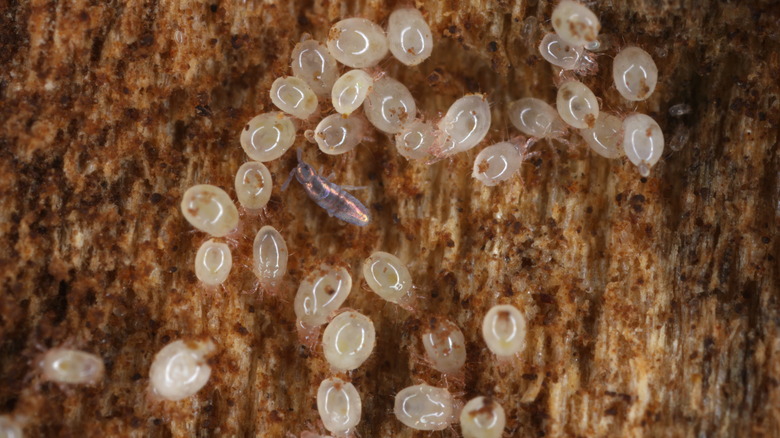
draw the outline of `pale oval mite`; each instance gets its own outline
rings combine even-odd
[[[399,133],[396,134],[395,141],[396,147],[399,153],[406,158],[412,160],[419,160],[430,156],[431,151],[435,138],[435,133],[433,124],[416,119],[411,122],[404,125]]]
[[[292,76],[278,78],[273,82],[270,91],[270,96],[274,105],[284,112],[300,119],[308,119],[316,110],[318,106],[318,100],[316,95],[312,89],[306,82],[299,78]]]
[[[412,280],[408,269],[404,263],[396,256],[385,252],[377,251],[372,254],[363,262],[363,274],[366,281],[369,286],[377,295],[390,302],[397,303],[407,296],[412,286]]]
[[[430,57],[433,49],[433,37],[429,26],[419,10],[412,8],[402,8],[394,11],[388,19],[387,34],[390,50],[394,57],[404,64],[409,66],[418,65]]]
[[[240,204],[247,210],[258,210],[264,208],[268,203],[270,199],[272,191],[272,179],[270,171],[263,163],[255,161],[251,161],[243,164],[238,170],[236,174],[235,183],[236,194]]]
[[[580,46],[575,46],[563,41],[556,33],[547,33],[539,45],[539,51],[542,57],[548,62],[565,70],[574,70],[579,66],[584,49]]]
[[[639,168],[640,175],[645,176],[649,176],[650,170],[660,159],[664,149],[664,136],[660,127],[656,121],[647,115],[637,113],[629,116],[623,122],[623,145],[626,155],[632,163]]]
[[[581,129],[590,128],[594,126],[599,114],[599,104],[594,93],[584,84],[575,80],[570,80],[561,85],[558,91],[556,104],[559,115],[564,121],[573,127]]]
[[[335,110],[339,113],[348,115],[355,111],[362,105],[373,85],[373,79],[367,72],[360,70],[350,70],[336,80],[335,84],[333,85],[331,98]]]
[[[261,284],[272,286],[277,285],[287,271],[288,253],[288,249],[285,240],[277,230],[271,226],[264,226],[258,232],[255,237],[253,245],[253,267],[256,275]]]
[[[196,254],[194,266],[196,277],[202,282],[208,285],[215,286],[223,283],[227,278],[232,268],[232,256],[230,248],[227,244],[210,239],[201,245]]]
[[[439,130],[442,134],[441,144],[437,152],[443,155],[449,155],[466,151],[474,147],[485,138],[491,124],[491,114],[489,105],[485,96],[481,94],[474,94],[465,96],[455,101],[450,107],[438,125]]]
[[[261,162],[266,162],[274,160],[282,156],[294,144],[296,133],[296,129],[291,119],[286,115],[277,111],[261,114],[251,119],[245,126],[240,135],[240,144],[247,155],[253,160]]]
[[[304,279],[299,286],[294,301],[294,309],[298,322],[310,327],[315,327],[325,324],[332,313],[339,309],[351,292],[352,284],[352,279],[348,271],[342,267],[335,267],[323,263],[318,269]]]
[[[326,429],[336,434],[345,433],[355,428],[359,423],[361,418],[362,408],[361,397],[352,383],[346,382],[337,377],[332,377],[322,381],[318,389],[317,396],[317,406],[320,417]]]
[[[556,138],[560,137],[564,134],[566,129],[556,110],[552,106],[541,100],[536,98],[523,98],[512,102],[508,106],[508,116],[512,124],[523,133],[530,136],[540,138]]]
[[[316,127],[314,133],[314,139],[321,151],[326,154],[331,155],[340,155],[355,149],[360,143],[365,135],[367,128],[362,118],[358,115],[345,116],[341,114],[333,114],[324,118]]]
[[[211,369],[206,360],[207,356],[211,355],[216,348],[212,341],[187,341],[177,340],[167,345],[156,354],[150,369],[150,383],[155,393],[163,399],[175,401],[192,396],[205,386],[211,376]]]
[[[292,60],[291,64],[293,75],[305,81],[318,96],[327,96],[330,92],[339,73],[338,66],[335,59],[330,53],[326,46],[315,40],[310,39],[297,44],[294,49],[291,56]]]
[[[487,147],[480,152],[475,159],[472,176],[487,186],[494,186],[501,182],[508,180],[519,171],[522,160],[519,150],[516,146],[508,142],[501,142]]]
[[[597,41],[601,27],[599,19],[592,11],[582,4],[576,1],[568,0],[563,0],[554,8],[551,18],[552,25],[555,31],[563,41],[576,46],[582,46]]]
[[[350,371],[356,369],[370,357],[375,345],[375,329],[372,321],[366,316],[356,311],[346,311],[339,314],[328,324],[323,333],[322,345],[325,358],[332,367],[339,371]]]
[[[94,384],[103,379],[104,373],[104,363],[102,359],[96,355],[77,350],[62,348],[54,348],[48,350],[41,361],[40,366],[44,380],[68,384]]]
[[[580,130],[580,134],[591,149],[598,154],[606,158],[617,158],[620,154],[620,148],[622,141],[620,134],[622,127],[622,120],[615,115],[601,111],[593,128],[588,128]]]
[[[329,31],[327,46],[331,54],[341,63],[352,68],[364,68],[376,66],[387,54],[388,50],[387,38],[384,30],[376,24],[367,19],[354,17],[342,20],[334,24]]]
[[[460,424],[462,433],[464,438],[500,438],[503,434],[506,423],[506,417],[504,409],[498,402],[491,398],[480,396],[468,401],[460,413]]]
[[[365,114],[371,124],[379,130],[389,134],[395,134],[401,131],[404,124],[414,119],[417,111],[415,102],[407,87],[395,79],[385,76],[375,82],[364,103]]]
[[[435,431],[447,429],[454,420],[454,399],[446,389],[434,387],[426,384],[408,386],[395,396],[394,412],[397,419],[407,426],[416,430]]]
[[[422,339],[425,350],[429,360],[435,369],[444,373],[454,373],[459,371],[465,363],[466,359],[466,347],[464,335],[460,329],[452,322],[445,319],[435,317],[431,317],[428,321],[426,328],[423,332]]]
[[[482,330],[483,337],[489,349],[496,355],[505,357],[517,354],[524,350],[526,342],[526,317],[515,307],[511,305],[496,305],[489,310],[485,316],[483,321]]]
[[[206,184],[191,186],[184,194],[181,204],[181,210],[186,220],[197,229],[217,237],[223,237],[237,228],[239,218],[237,209],[232,201],[225,191],[218,187]]]
[[[618,92],[626,99],[630,101],[641,101],[647,99],[653,92],[657,84],[658,76],[658,69],[653,59],[647,52],[640,48],[635,46],[630,46],[621,50],[615,57],[613,61],[613,79]]]

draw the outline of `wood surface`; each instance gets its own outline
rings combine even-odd
[[[554,102],[557,73],[538,55],[536,44],[551,27],[549,1],[427,0],[411,2],[425,13],[435,36],[434,56],[412,69],[389,58],[379,67],[408,86],[424,115],[433,120],[465,92],[488,93],[494,120],[489,137],[477,149],[431,165],[404,160],[386,135],[375,133],[352,153],[327,157],[304,139],[302,125],[296,142],[308,161],[342,184],[368,187],[354,193],[369,206],[375,220],[363,229],[331,219],[294,184],[284,193],[278,188],[296,162],[292,151],[269,165],[275,184],[272,201],[261,215],[242,215],[231,276],[223,288],[206,289],[195,278],[192,259],[205,234],[194,231],[179,212],[180,195],[194,183],[221,185],[235,199],[233,175],[246,158],[238,142],[240,129],[254,115],[273,109],[267,92],[273,79],[289,73],[290,51],[306,32],[323,41],[332,22],[357,15],[383,23],[400,2],[362,1],[225,0],[71,1],[1,0],[0,15],[0,412],[14,415],[32,437],[296,436],[306,429],[324,433],[314,400],[319,381],[332,374],[319,347],[308,349],[297,340],[292,302],[299,281],[323,261],[348,265],[355,285],[345,305],[373,318],[379,340],[373,357],[349,376],[364,400],[359,437],[461,436],[458,427],[432,434],[407,430],[392,414],[394,394],[420,381],[446,387],[464,401],[481,394],[492,394],[508,412],[506,437],[642,436],[695,437],[780,436],[780,315],[778,270],[780,205],[778,138],[780,119],[780,5],[769,1],[589,1],[615,45],[595,58],[599,72],[583,79],[600,98],[603,111],[648,113],[660,123],[668,143],[662,159],[645,180],[625,158],[609,160],[591,153],[575,133],[567,141],[539,142],[517,178],[489,189],[471,178],[472,160],[484,145],[518,135],[504,114],[508,101],[530,95]],[[211,380],[195,397],[179,402],[158,403],[148,393],[148,370],[154,354],[171,340],[209,336],[218,344]],[[65,345],[95,353],[106,359],[106,380],[95,387],[66,387],[41,381],[36,363],[43,350]],[[394,253],[408,264],[416,287],[413,313],[382,301],[366,287],[359,266],[374,249]],[[499,362],[486,348],[479,330],[483,314],[495,303],[513,303],[529,316],[527,351],[512,361]],[[647,49],[659,66],[659,85],[649,101],[628,105],[612,85],[611,62],[617,49],[632,43]],[[467,339],[468,361],[463,375],[444,377],[427,366],[419,334],[432,314],[459,324]],[[277,291],[257,291],[249,266],[253,234],[267,223],[281,231],[290,250],[289,273]],[[669,106],[690,104],[690,114],[670,117]]]

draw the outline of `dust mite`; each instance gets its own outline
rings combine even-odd
[[[290,176],[281,189],[285,190],[293,175],[302,186],[311,200],[327,211],[329,215],[358,226],[365,226],[372,220],[367,207],[337,184],[320,175],[309,165],[302,160],[302,150],[297,150],[298,164],[291,172]]]

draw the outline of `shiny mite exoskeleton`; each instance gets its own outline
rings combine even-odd
[[[293,176],[303,187],[310,199],[327,211],[329,215],[358,226],[365,226],[372,220],[367,207],[340,186],[320,175],[309,165],[302,160],[302,150],[297,150],[298,164],[291,172],[290,177],[285,183],[282,189],[286,188]]]

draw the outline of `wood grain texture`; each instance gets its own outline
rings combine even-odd
[[[372,209],[374,223],[364,229],[337,222],[313,204],[297,186],[275,193],[262,215],[242,217],[232,275],[224,288],[206,289],[196,281],[191,263],[204,236],[187,224],[177,208],[184,190],[195,183],[218,184],[234,197],[233,176],[246,157],[238,144],[239,131],[250,117],[272,108],[267,92],[274,78],[289,73],[289,53],[305,31],[323,40],[331,23],[355,14],[384,23],[397,2],[365,1],[74,1],[3,0],[0,7],[0,411],[16,415],[28,436],[288,436],[309,429],[324,433],[315,406],[316,387],[330,372],[319,348],[308,350],[297,339],[292,302],[299,281],[324,259],[349,266],[355,285],[345,305],[371,316],[378,332],[377,352],[350,377],[363,398],[362,437],[427,436],[404,428],[391,414],[394,393],[416,382],[447,386],[462,399],[491,393],[508,412],[507,436],[780,436],[780,363],[778,127],[780,123],[780,12],[774,2],[608,1],[591,3],[617,45],[638,44],[650,52],[659,67],[659,85],[649,101],[628,106],[611,84],[611,50],[597,57],[599,72],[584,79],[610,111],[644,111],[658,120],[667,138],[667,152],[646,180],[624,159],[608,160],[591,153],[575,133],[567,142],[543,142],[517,178],[493,188],[483,187],[469,176],[477,149],[431,166],[406,162],[380,133],[345,156],[326,157],[299,135],[307,160],[340,183],[370,187],[356,194]],[[486,143],[517,135],[504,113],[508,101],[529,95],[554,102],[556,76],[534,48],[549,25],[553,4],[546,1],[424,0],[415,2],[430,21],[436,44],[433,57],[415,69],[387,60],[380,67],[408,85],[424,114],[432,118],[465,92],[486,91],[493,105],[493,128]],[[173,339],[210,336],[219,346],[209,384],[193,398],[176,403],[157,403],[148,395],[148,370],[155,352]],[[46,348],[68,344],[103,356],[107,367],[106,381],[95,387],[66,388],[40,381],[35,358]],[[414,314],[385,303],[367,289],[358,267],[373,250],[391,251],[409,264],[418,297]],[[465,374],[445,379],[425,364],[420,333],[430,314],[450,318],[462,328],[469,346]],[[521,357],[501,364],[486,350],[479,331],[482,316],[495,303],[513,303],[529,315],[528,347]],[[288,279],[277,291],[256,292],[248,266],[254,232],[267,223],[281,230],[291,251]],[[268,165],[277,184],[284,180],[296,159],[291,152]],[[680,119],[668,116],[669,106],[687,102],[693,111]],[[675,152],[668,145],[687,131],[688,139]],[[457,427],[434,436],[460,435]]]

